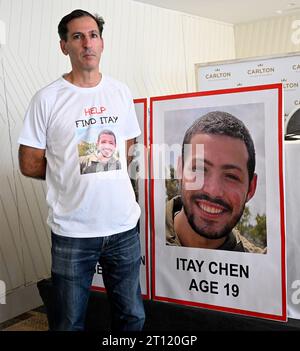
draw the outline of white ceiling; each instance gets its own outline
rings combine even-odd
[[[300,0],[133,0],[156,6],[174,10],[212,19],[234,24],[248,22],[276,16],[281,16],[300,12]]]

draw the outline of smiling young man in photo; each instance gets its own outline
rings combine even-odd
[[[119,160],[115,157],[116,147],[116,137],[114,133],[110,130],[102,130],[99,134],[96,145],[97,151],[96,149],[97,156],[93,157],[96,158],[89,160],[89,157],[84,157],[81,163],[81,169],[82,167],[81,173],[84,174],[107,171],[117,170],[121,169],[121,164]]]
[[[234,228],[242,217],[246,203],[254,196],[257,184],[257,176],[255,172],[255,151],[253,141],[248,130],[240,120],[228,113],[215,110],[196,120],[186,132],[183,140],[182,155],[178,168],[178,175],[181,180],[180,187],[180,194],[167,202],[166,211],[166,239],[168,245],[190,247],[236,251],[262,252],[262,250],[251,243]],[[203,145],[203,155],[197,155],[197,145]],[[202,173],[201,177],[197,177],[197,173]]]

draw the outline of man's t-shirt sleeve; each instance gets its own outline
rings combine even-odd
[[[38,93],[32,99],[26,112],[24,120],[22,129],[17,143],[24,145],[41,149],[46,149],[46,145],[47,123],[46,121],[47,117],[47,107],[46,102],[42,100]]]

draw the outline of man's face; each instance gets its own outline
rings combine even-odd
[[[103,40],[100,36],[99,30],[97,24],[94,19],[88,16],[84,16],[72,20],[67,24],[68,28],[67,41],[61,40],[60,45],[63,53],[70,56],[73,71],[74,70],[83,71],[81,70],[91,71],[99,68],[99,64],[103,48]]]
[[[190,224],[194,231],[200,235],[209,239],[218,239],[226,236],[236,225],[243,213],[246,202],[250,200],[255,193],[257,176],[255,175],[249,186],[249,179],[247,167],[248,155],[247,148],[242,140],[226,136],[203,134],[199,134],[192,137],[191,142],[191,150],[187,156],[185,161],[182,179],[182,199],[184,210]],[[204,171],[204,178],[202,184],[201,183],[198,190],[194,183],[191,191],[188,183],[196,180],[195,173],[190,172]],[[204,158],[201,154],[200,161],[195,149],[197,144],[204,144]],[[195,169],[197,157],[202,169]],[[194,174],[194,178],[190,176]]]
[[[106,134],[102,134],[99,139],[98,142],[97,146],[98,152],[99,155],[106,158],[110,158],[113,154],[116,148],[115,139],[113,135]]]

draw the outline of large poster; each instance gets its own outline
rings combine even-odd
[[[300,107],[300,55],[298,53],[281,56],[263,57],[252,58],[241,60],[221,61],[213,63],[196,65],[196,80],[197,90],[204,91],[233,88],[243,86],[250,86],[282,82],[284,94],[285,135],[287,132],[287,127],[293,115]],[[287,232],[286,230],[288,259],[287,262],[287,288],[288,316],[294,318],[300,319],[300,303],[298,299],[293,298],[297,292],[297,282],[299,282],[299,274],[296,268],[298,264],[300,248],[299,232],[298,228],[295,224],[295,218],[289,214],[297,213],[298,209],[299,197],[296,191],[286,191],[287,215]],[[292,148],[286,148],[286,180],[296,179],[295,172],[296,163],[292,162],[288,163],[295,155],[288,155],[292,152]],[[290,185],[287,180],[286,187]]]
[[[133,158],[128,169],[131,180],[136,196],[138,202],[141,208],[141,216],[138,224],[139,228],[141,245],[141,258],[140,281],[142,294],[145,299],[150,299],[149,264],[149,246],[148,235],[149,231],[148,228],[149,224],[148,217],[148,184],[147,173],[148,175],[147,164],[148,160],[147,155],[147,106],[147,98],[143,99],[134,99],[136,113],[142,133],[137,139],[136,147],[130,153]],[[105,291],[102,275],[102,267],[97,263],[92,285],[92,290]]]
[[[300,189],[295,180],[300,179],[300,165],[299,161],[300,149],[300,140],[296,141],[285,141],[285,163],[286,167],[285,178],[286,200],[286,226],[287,250],[286,248],[287,256],[287,293],[288,317],[300,319],[300,267],[299,263],[300,247],[300,238],[299,234],[300,222],[299,211],[300,193]]]
[[[250,58],[241,60],[222,61],[206,64],[196,64],[196,91],[204,91],[245,86],[251,86],[278,83],[282,83],[284,91],[284,114],[286,123],[288,122],[288,118],[291,113],[300,107],[300,54],[292,54],[283,56]]]
[[[282,84],[258,86],[151,98],[150,154],[151,164],[151,195],[153,258],[152,275],[154,299],[278,320],[286,320],[284,212],[282,154]]]

